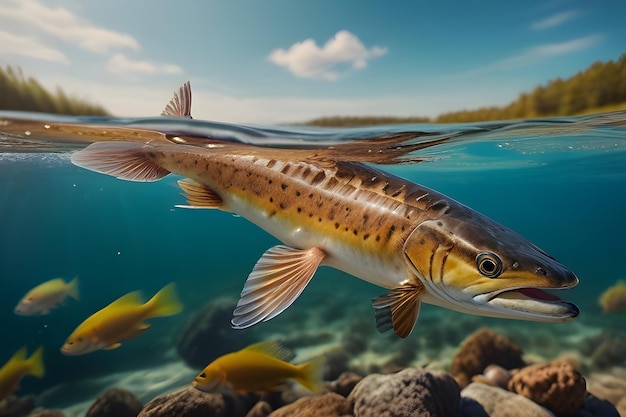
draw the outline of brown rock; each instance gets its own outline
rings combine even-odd
[[[100,395],[97,399],[91,406],[84,417],[136,417],[144,406],[134,394],[126,390],[118,388],[111,388]]]
[[[246,417],[267,417],[271,414],[273,410],[269,403],[263,401],[259,401],[254,405],[246,415]]]
[[[293,403],[285,406],[271,413],[268,417],[291,417],[296,416],[319,417],[339,417],[347,415],[352,415],[352,402],[340,395],[335,393],[328,393],[322,395],[306,397],[301,398]]]
[[[516,344],[506,337],[487,329],[481,329],[471,335],[461,344],[461,348],[454,358],[451,367],[451,373],[454,377],[459,385],[463,388],[469,384],[473,376],[481,374],[487,366],[491,364],[498,365],[508,370],[525,366],[522,356],[522,350]]]
[[[524,368],[513,374],[508,386],[509,390],[524,396],[546,407],[559,416],[571,416],[582,406],[586,395],[586,385],[585,380],[579,372],[570,364],[564,361],[555,361],[547,363],[529,366]]]
[[[378,374],[372,374],[365,377],[355,386],[348,398],[354,401],[354,417],[394,417],[409,416],[432,417],[457,417],[459,412],[460,394],[459,386],[451,375],[443,371],[431,371],[421,368],[408,368],[400,372],[388,375]]]
[[[341,395],[347,397],[359,381],[361,381],[362,377],[354,373],[350,372],[345,372],[340,375],[338,379],[330,383],[328,387],[331,391]]]
[[[480,417],[552,417],[551,413],[534,402],[529,399],[519,395],[512,393],[501,388],[480,383],[472,383],[465,388],[461,392],[462,401],[461,402],[462,416]]]
[[[246,413],[246,409],[234,394],[220,393],[206,393],[191,387],[188,387],[160,396],[154,399],[147,404],[137,417],[244,417]]]

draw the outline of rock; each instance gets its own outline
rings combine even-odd
[[[87,411],[84,417],[136,417],[142,409],[143,405],[139,399],[133,394],[126,390],[118,388],[111,388],[100,395]]]
[[[587,391],[596,397],[602,399],[607,400],[616,406],[622,399],[626,398],[626,380],[622,379],[610,374],[598,373],[592,373],[587,379]]]
[[[606,331],[596,336],[587,340],[581,350],[589,357],[592,367],[599,368],[608,368],[612,366],[622,366],[626,361],[626,334],[623,332],[616,332]]]
[[[473,376],[481,374],[487,366],[491,364],[498,365],[508,370],[525,366],[522,356],[522,350],[514,343],[504,336],[487,329],[481,329],[471,335],[461,344],[461,348],[454,358],[451,367],[451,373],[462,388],[466,386],[470,383]]]
[[[180,417],[244,417],[246,413],[246,409],[234,394],[220,393],[206,393],[191,387],[187,387],[155,398],[146,405],[139,414],[138,417],[169,417],[173,416]]]
[[[323,376],[323,380],[335,380],[344,372],[349,371],[349,362],[352,356],[345,348],[338,346],[324,353],[325,366]]]
[[[177,350],[179,354],[190,367],[201,369],[218,357],[228,353],[236,351],[255,342],[250,332],[235,331],[231,326],[232,313],[238,301],[230,298],[219,298],[207,304],[195,313],[186,324],[179,338],[177,345]]]
[[[586,394],[586,382],[580,373],[568,362],[560,361],[555,361],[547,363],[528,366],[513,374],[508,386],[509,390],[524,396],[546,407],[559,416],[569,416],[574,414],[583,404]]]
[[[26,417],[65,417],[65,415],[62,411],[53,409],[38,409],[27,415],[29,416]]]
[[[508,383],[511,378],[511,373],[507,370],[500,366],[496,365],[489,365],[484,369],[483,374],[472,376],[472,382],[478,382],[506,389],[508,388]]]
[[[615,406],[608,401],[597,398],[588,393],[583,404],[574,415],[573,417],[620,417],[620,413],[618,411]],[[624,417],[626,414],[622,414]]]
[[[347,399],[354,401],[354,417],[377,417],[381,416],[390,417],[410,416],[435,417],[457,417],[459,412],[460,388],[451,375],[443,371],[431,371],[420,368],[408,368],[400,372],[388,375],[372,374],[365,377],[355,386]]]
[[[263,401],[259,401],[254,405],[246,415],[246,417],[267,417],[271,414],[273,410],[269,403]]]
[[[28,415],[34,408],[34,401],[33,397],[27,396],[18,397],[14,396],[11,396],[0,402],[0,416],[15,417],[20,417]]]
[[[356,384],[362,380],[362,377],[354,373],[350,372],[344,372],[334,381],[329,384],[328,387],[331,391],[341,395],[347,397],[356,385]]]
[[[461,412],[459,415],[465,417],[554,417],[551,413],[532,401],[522,396],[507,391],[501,388],[480,383],[472,383],[461,391]]]
[[[318,417],[340,417],[352,414],[352,402],[346,398],[336,393],[329,393],[321,395],[304,397],[269,414],[269,417],[290,417],[295,416]]]

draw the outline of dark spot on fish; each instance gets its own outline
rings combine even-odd
[[[287,185],[283,183],[281,185],[282,190],[285,190],[287,187]]]
[[[370,234],[366,234],[363,236],[363,240],[367,240],[369,238]]]
[[[366,224],[369,218],[369,215],[368,214],[364,214],[363,217],[363,224]]]
[[[311,181],[312,186],[313,185],[316,185],[323,181],[325,179],[326,175],[324,171],[319,171]]]
[[[314,196],[313,192],[312,194],[311,192],[308,196],[308,198],[312,199]]]
[[[298,197],[302,194],[301,193],[300,191],[296,191],[295,195]]]
[[[205,171],[208,171],[209,167],[209,163],[206,163],[205,166]]]
[[[268,178],[268,184],[272,184],[273,182],[274,181],[270,178],[269,180]]]
[[[313,217],[313,213],[309,213],[309,218],[312,218]]]
[[[443,226],[443,223],[440,221],[438,221],[437,224],[439,226]]]
[[[273,197],[270,197],[269,200],[270,203],[273,203]]]
[[[270,160],[269,160],[266,166],[267,168],[271,168],[276,164],[276,160],[272,159]]]
[[[340,225],[340,224],[336,222],[334,225],[336,230],[337,229],[338,229]]]
[[[282,203],[279,203],[279,208],[281,209],[285,209],[285,207],[284,203],[280,202]]]
[[[268,214],[268,218],[274,217],[273,216],[277,213],[275,212],[277,211],[273,210]]]
[[[354,228],[353,233],[356,237],[358,235],[358,231],[359,230],[355,229]]]
[[[422,238],[419,242],[422,246],[423,245],[425,244],[425,239]]]
[[[347,232],[349,230],[348,226],[347,228],[346,226],[344,230]]]
[[[380,235],[376,235],[376,238],[375,239],[377,242],[380,241],[381,237],[380,239]]]
[[[151,151],[147,151],[149,152],[146,152],[146,155],[151,158],[155,158],[156,156],[155,152]]]
[[[395,231],[395,225],[391,225],[387,234],[387,240],[389,240]]]
[[[198,161],[196,158],[194,161],[194,166],[197,166],[198,162]]]
[[[298,213],[301,213],[302,212],[302,208],[300,207],[298,207],[297,210]]]
[[[318,222],[322,222],[322,218],[320,217],[318,217]]]
[[[252,176],[252,172],[251,171],[247,171],[246,175],[247,177],[251,177]]]

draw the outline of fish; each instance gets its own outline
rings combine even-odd
[[[27,348],[23,345],[0,369],[0,401],[7,398],[17,389],[22,378],[29,374],[42,379],[45,373],[43,361],[43,346],[41,346],[27,359]]]
[[[128,293],[95,313],[82,322],[70,335],[61,348],[61,352],[66,355],[80,355],[96,351],[101,349],[108,350],[119,348],[122,342],[139,336],[151,326],[143,320],[159,317],[176,315],[182,311],[183,307],[176,294],[174,282],[164,287],[146,303],[142,303],[139,291]]]
[[[50,311],[63,304],[65,300],[68,296],[73,298],[78,301],[79,300],[78,277],[69,282],[65,282],[62,278],[56,278],[43,283],[30,290],[20,301],[14,309],[14,313],[18,315],[28,316],[39,315],[48,315]]]
[[[599,303],[602,308],[604,313],[626,313],[626,281],[620,279],[616,284],[610,287],[603,292],[599,299]]]
[[[398,336],[406,338],[414,328],[423,302],[469,314],[544,322],[566,322],[580,315],[578,306],[544,290],[573,288],[580,281],[571,270],[520,235],[478,212],[434,190],[376,168],[373,164],[402,163],[402,154],[442,142],[436,138],[421,144],[409,145],[414,133],[384,136],[376,139],[316,149],[273,148],[215,140],[189,141],[177,136],[171,143],[117,141],[95,143],[71,154],[71,161],[77,166],[125,180],[144,182],[154,182],[172,173],[184,177],[177,181],[188,201],[182,208],[217,209],[242,216],[278,239],[282,243],[266,250],[254,266],[245,283],[231,321],[232,328],[243,329],[274,318],[285,310],[298,298],[320,266],[332,267],[389,290],[372,301],[377,328],[381,333],[393,329]]]
[[[216,392],[227,388],[238,394],[242,394],[251,392],[263,394],[284,389],[288,380],[294,380],[313,393],[320,393],[323,387],[322,374],[323,357],[319,357],[312,361],[296,365],[289,362],[293,357],[293,353],[277,341],[264,341],[249,346],[239,351],[221,356],[206,366],[203,370],[192,382],[192,386],[204,392]]]

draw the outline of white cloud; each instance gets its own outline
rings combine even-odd
[[[271,52],[268,59],[275,64],[286,68],[295,75],[301,77],[323,79],[331,81],[337,80],[341,74],[334,68],[341,64],[349,64],[355,70],[366,68],[368,60],[382,56],[387,53],[387,48],[375,47],[367,49],[356,36],[345,30],[340,31],[321,48],[316,44],[315,40],[309,38],[301,42],[296,43],[287,50],[279,48]]]
[[[106,65],[106,68],[109,72],[120,75],[125,74],[134,74],[147,75],[160,73],[175,74],[179,74],[183,72],[179,66],[172,64],[157,64],[143,60],[133,60],[120,53],[117,53],[110,58]]]
[[[46,61],[68,64],[70,62],[63,53],[55,49],[42,45],[35,40],[27,37],[20,36],[0,30],[0,55],[17,55],[30,57]]]
[[[544,19],[534,22],[530,26],[532,30],[543,30],[555,27],[565,23],[577,17],[581,14],[578,10],[570,10],[555,14]]]
[[[14,25],[16,24],[31,31],[35,29],[62,40],[68,43],[96,53],[106,53],[115,48],[128,48],[134,50],[139,50],[140,46],[136,39],[129,35],[106,29],[97,26],[61,7],[54,8],[46,6],[34,0],[7,0],[0,4],[0,18]]]

